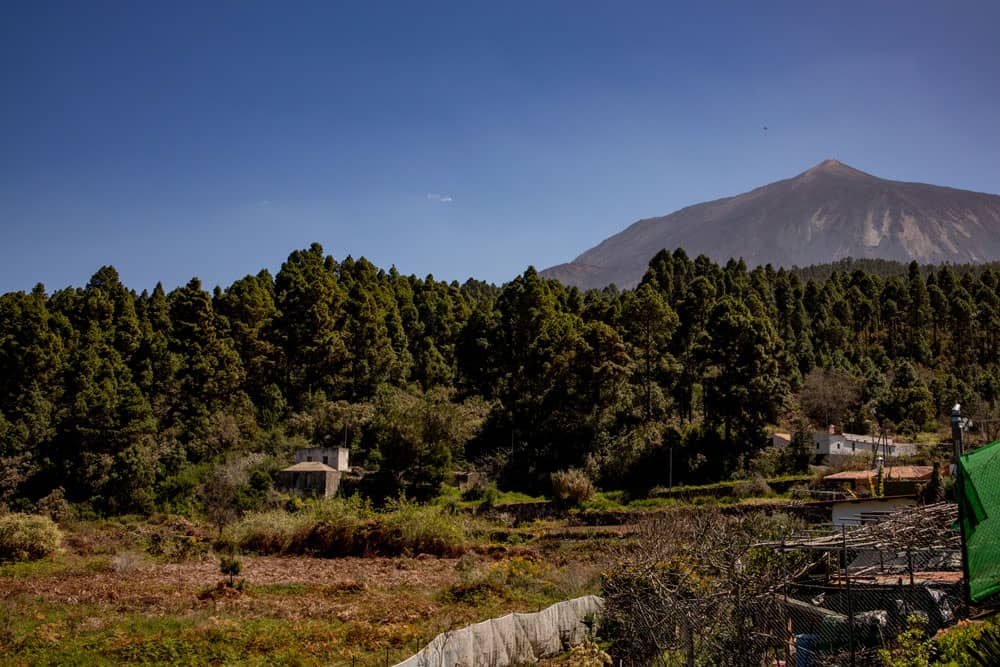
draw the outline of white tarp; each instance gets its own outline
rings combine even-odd
[[[585,621],[598,621],[603,610],[603,600],[597,596],[591,595],[558,603],[536,613],[513,613],[503,617],[489,620],[439,635],[417,654],[398,664],[394,667],[502,667],[536,661],[541,658],[554,656],[581,642],[589,631]]]

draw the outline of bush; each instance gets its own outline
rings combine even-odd
[[[439,595],[443,602],[456,602],[475,606],[483,604],[491,598],[502,600],[510,599],[509,593],[504,586],[496,582],[488,580],[482,580],[474,582],[457,582],[451,585]]]
[[[595,491],[593,484],[583,471],[573,468],[553,473],[551,477],[553,495],[559,502],[575,505],[579,505],[588,500],[594,495]]]
[[[302,512],[291,513],[286,510],[273,510],[250,514],[239,522],[233,529],[235,540],[240,549],[266,555],[270,554],[293,553],[292,546],[293,539],[311,518]]]
[[[242,572],[242,565],[241,561],[234,557],[222,556],[220,560],[220,573],[229,577],[228,586],[233,588],[234,584],[234,578]]]
[[[480,510],[491,510],[497,503],[500,496],[499,490],[494,482],[491,482],[485,486],[483,490],[479,507]]]
[[[465,531],[460,519],[443,512],[440,508],[429,505],[420,505],[404,499],[389,502],[389,511],[379,522],[384,526],[389,542],[386,546],[391,551],[409,551],[415,553],[425,553],[443,556],[457,555],[462,552],[465,539]]]
[[[55,522],[60,523],[70,518],[72,514],[72,510],[69,504],[66,500],[64,491],[62,487],[57,487],[47,496],[39,500],[37,507],[39,513],[48,516]]]
[[[736,484],[733,488],[733,494],[737,497],[741,498],[750,497],[758,497],[772,495],[773,491],[764,478],[758,475],[751,480],[743,481]]]
[[[46,556],[58,548],[61,538],[61,533],[55,523],[48,516],[22,514],[17,513],[0,516],[0,560],[36,560]]]

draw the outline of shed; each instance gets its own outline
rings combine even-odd
[[[323,463],[310,461],[304,461],[293,465],[280,471],[278,475],[278,487],[285,491],[294,495],[327,498],[335,496],[339,488],[341,476],[341,472]]]
[[[890,497],[847,499],[833,502],[831,507],[832,523],[834,527],[849,526],[856,526],[866,523],[879,521],[891,514],[917,504],[916,498],[912,496],[894,496]]]
[[[934,466],[887,466],[883,468],[885,492],[888,496],[912,493],[917,490],[917,485],[928,482],[933,474]],[[823,480],[825,484],[835,485],[850,484],[856,491],[867,492],[878,476],[878,469],[845,471],[825,476]]]

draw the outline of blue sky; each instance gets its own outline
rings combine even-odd
[[[0,291],[84,284],[101,265],[114,264],[127,285],[141,291],[161,280],[169,290],[196,275],[211,288],[265,268],[276,271],[289,252],[318,240],[336,258],[365,256],[378,265],[442,279],[508,281],[532,264],[541,268],[570,259],[634,221],[794,175],[829,157],[875,174],[1000,194],[1000,2],[705,2],[686,7],[667,2],[290,2],[120,2],[5,2],[0,41]]]

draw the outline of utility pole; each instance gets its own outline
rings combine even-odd
[[[953,407],[951,413],[951,421],[953,445],[953,462],[957,469],[961,455],[964,453],[963,448],[961,426],[961,406],[957,402]]]
[[[955,497],[958,507],[958,520],[961,537],[961,557],[963,576],[963,583],[962,590],[966,615],[971,604],[970,595],[970,579],[967,555],[967,544],[968,536],[965,529],[965,514],[963,498],[963,482],[960,461],[963,451],[961,413],[961,405],[957,403],[952,407],[951,418],[953,449],[954,479],[954,489]]]

